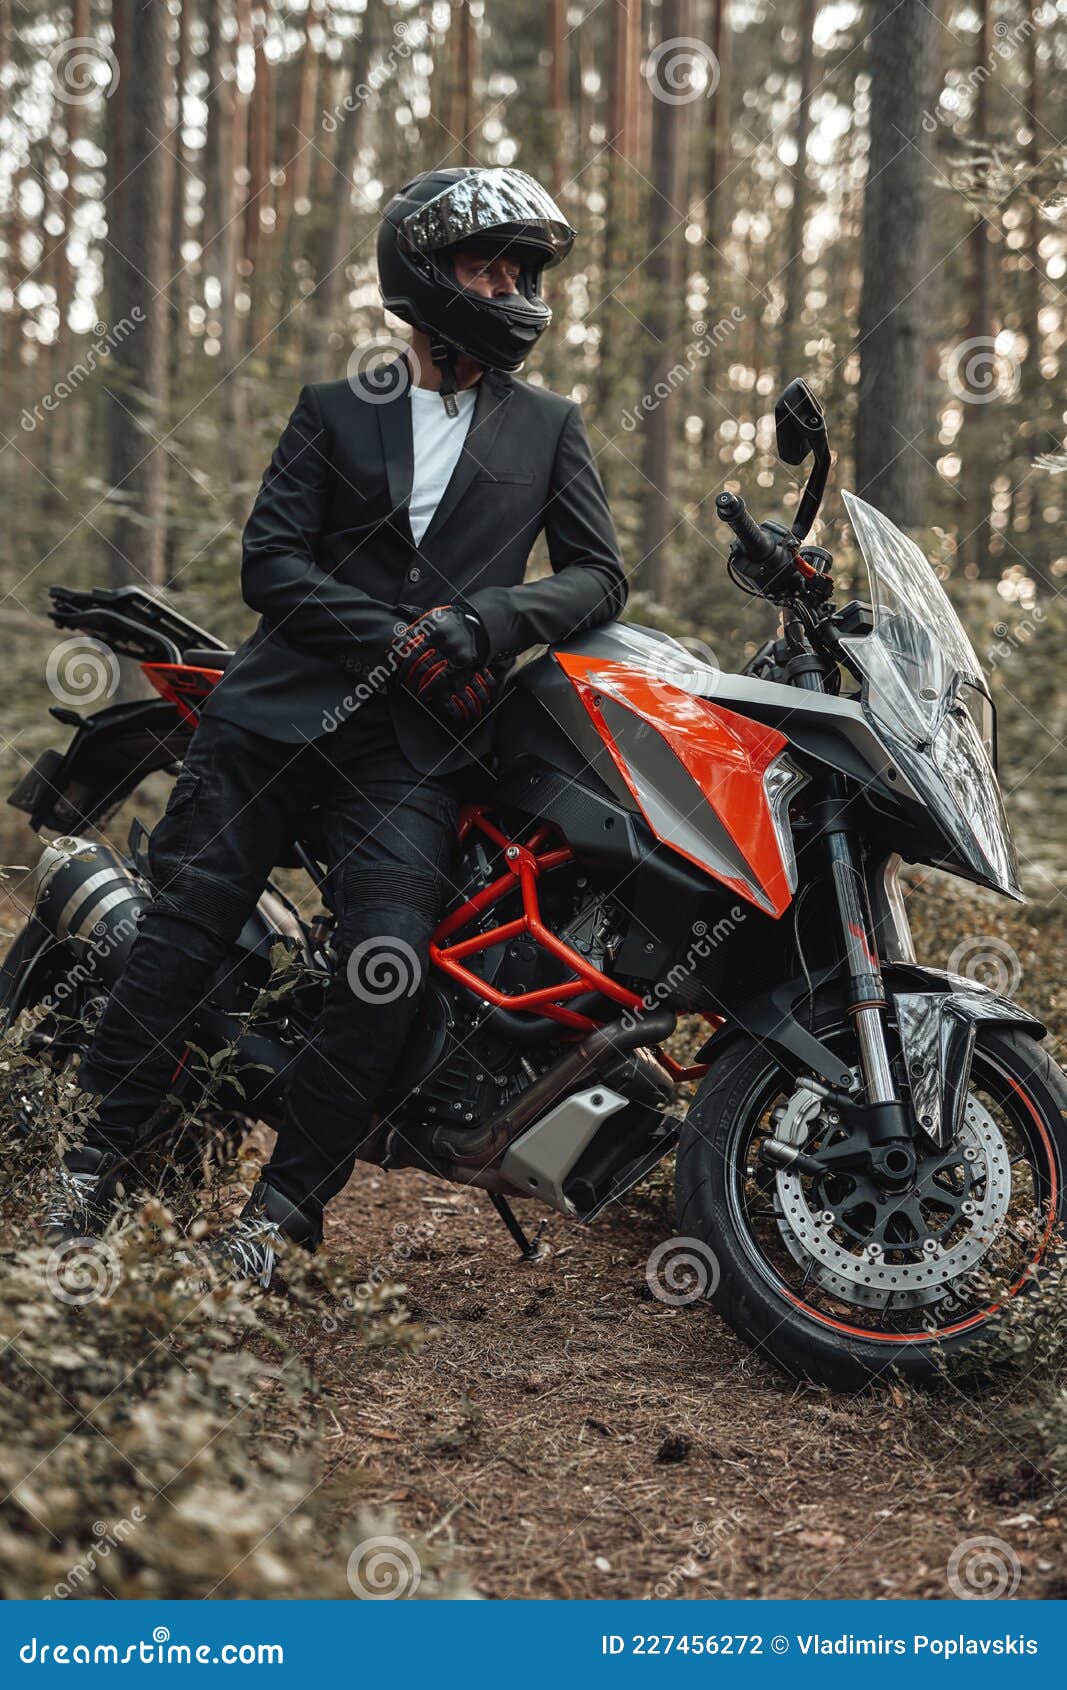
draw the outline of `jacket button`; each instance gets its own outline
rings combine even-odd
[[[408,579],[412,582],[416,582],[420,579],[421,571],[416,567],[412,567],[408,572]]]

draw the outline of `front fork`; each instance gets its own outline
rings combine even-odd
[[[898,1096],[890,1060],[885,1028],[886,997],[877,950],[873,938],[874,928],[864,876],[857,858],[847,817],[847,789],[843,776],[831,775],[822,801],[813,806],[812,817],[816,832],[824,842],[839,919],[848,976],[847,1012],[856,1029],[866,1101],[863,1117],[868,1137],[870,1167],[887,1184],[906,1187],[915,1172],[915,1156],[906,1106]],[[821,660],[803,647],[798,625],[786,621],[785,634],[793,639],[795,654],[788,667],[793,684],[810,691],[826,691]]]
[[[846,814],[847,802],[843,779],[833,776],[825,798],[813,807],[813,821],[824,842],[838,914],[848,979],[847,1012],[856,1029],[866,1102],[863,1118],[869,1136],[871,1169],[890,1185],[907,1185],[914,1173],[915,1159],[907,1109],[898,1095],[890,1061],[885,1022],[887,1003],[879,959],[873,939],[874,926],[864,877],[857,858]]]

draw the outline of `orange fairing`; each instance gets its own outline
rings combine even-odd
[[[766,776],[788,743],[782,734],[635,667],[618,661],[558,652],[555,657],[575,687],[602,740],[656,837],[767,913],[779,917],[790,905],[795,882],[788,836],[780,838]],[[663,763],[662,745],[657,752],[659,765],[640,757],[640,737],[634,734],[635,719],[651,726],[678,760],[668,769]]]

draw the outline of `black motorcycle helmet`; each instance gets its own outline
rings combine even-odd
[[[512,372],[522,363],[551,321],[551,312],[540,295],[541,271],[567,257],[576,235],[551,197],[532,177],[512,168],[455,167],[430,171],[409,182],[386,206],[378,238],[378,273],[383,302],[390,311],[432,338],[435,361],[445,349],[465,353],[488,368]],[[517,292],[505,298],[486,299],[458,286],[450,254],[458,245],[475,240],[498,245],[521,264]]]

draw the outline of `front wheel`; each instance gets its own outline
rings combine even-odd
[[[864,1173],[813,1174],[770,1168],[759,1157],[760,1142],[772,1133],[815,1152],[842,1131],[830,1109],[784,1075],[765,1046],[741,1037],[720,1058],[701,1087],[680,1136],[676,1181],[678,1230],[715,1258],[710,1298],[720,1314],[752,1346],[791,1374],[846,1391],[891,1371],[919,1383],[979,1340],[1006,1299],[1024,1289],[1064,1214],[1063,1166],[1067,1151],[1067,1079],[1036,1040],[1020,1031],[986,1023],[979,1028],[961,1131],[948,1150],[920,1144],[915,1182],[906,1192],[887,1193]],[[839,1027],[822,1033],[843,1052],[848,1034]]]

